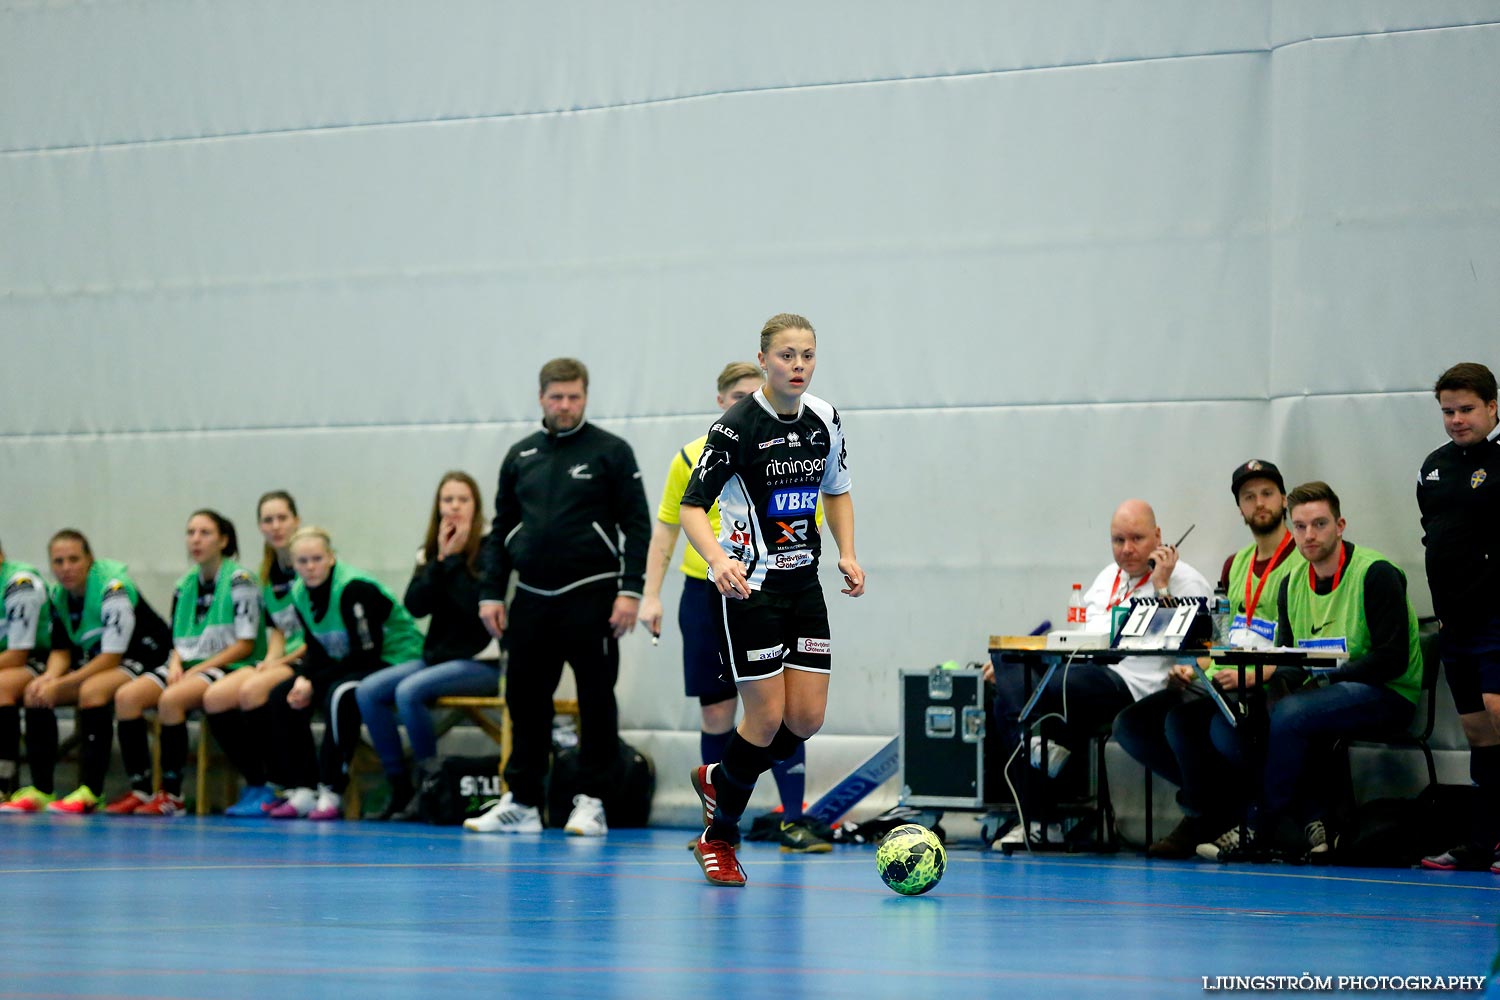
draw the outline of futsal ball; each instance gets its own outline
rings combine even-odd
[[[941,841],[931,830],[916,824],[905,824],[892,830],[881,840],[877,849],[877,866],[882,879],[889,888],[903,895],[920,895],[933,889],[942,878],[946,867],[946,853]]]

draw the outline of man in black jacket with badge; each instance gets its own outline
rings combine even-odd
[[[1430,454],[1420,468],[1417,490],[1426,551],[1426,567],[1435,613],[1441,621],[1440,646],[1446,676],[1470,749],[1470,777],[1477,787],[1479,811],[1468,842],[1421,861],[1424,867],[1445,870],[1489,870],[1500,875],[1500,706],[1500,610],[1495,601],[1495,587],[1500,584],[1500,423],[1497,419],[1497,383],[1494,374],[1481,363],[1461,363],[1447,370],[1433,386],[1450,442]]]
[[[553,697],[565,660],[574,671],[580,714],[580,786],[566,829],[571,834],[596,837],[607,832],[602,801],[618,758],[618,721],[614,687],[618,672],[618,639],[635,627],[651,526],[639,468],[627,442],[585,421],[589,372],[578,360],[563,357],[544,364],[539,377],[544,427],[511,447],[500,468],[494,521],[481,551],[480,618],[493,636],[504,637],[510,655],[506,693],[513,729],[513,748],[504,774],[510,789],[490,811],[465,823],[474,832],[539,832],[543,785],[549,765]],[[515,595],[509,607],[503,602],[512,570],[517,572]]]

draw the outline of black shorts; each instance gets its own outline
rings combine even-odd
[[[787,594],[755,591],[745,601],[720,597],[721,615],[719,631],[721,662],[728,664],[735,683],[775,676],[787,668],[826,674],[831,670],[831,645],[828,618],[821,588],[815,586],[799,592]]]
[[[168,665],[164,664],[151,670],[137,673],[133,676],[146,676],[157,682],[164,691],[168,686]],[[223,678],[228,672],[225,668],[210,668],[199,672],[191,676],[202,679],[206,684],[211,684]]]
[[[40,677],[44,672],[46,668],[46,662],[45,653],[40,659],[29,655],[27,659],[22,665],[23,668],[28,670],[34,677]]]
[[[678,621],[682,636],[684,687],[687,696],[696,698],[705,706],[736,698],[736,687],[727,670],[723,668],[720,653],[719,621],[721,599],[716,587],[709,581],[689,577],[685,579],[678,611]]]
[[[1458,713],[1464,715],[1485,711],[1483,694],[1500,694],[1500,616],[1493,616],[1489,621],[1475,628],[1462,629],[1445,627],[1438,633],[1444,672]]]

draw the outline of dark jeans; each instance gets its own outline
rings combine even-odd
[[[1327,806],[1332,743],[1342,738],[1379,738],[1402,732],[1410,723],[1415,705],[1387,687],[1347,681],[1321,688],[1298,690],[1274,702],[1270,707],[1263,777],[1261,812],[1256,825],[1268,830],[1275,821],[1286,816],[1299,823],[1323,818]],[[1243,763],[1239,735],[1220,717],[1212,719],[1211,739],[1218,752],[1228,759]]]
[[[518,589],[507,613],[506,643],[509,653],[505,692],[513,729],[513,749],[504,774],[516,803],[540,807],[544,799],[543,787],[550,763],[554,695],[565,662],[573,668],[580,713],[579,791],[603,799],[618,768],[618,718],[614,687],[618,674],[618,645],[608,624],[617,590],[612,581],[605,586],[591,586],[553,597],[543,597]]]
[[[1200,691],[1190,688],[1161,690],[1133,704],[1116,718],[1113,737],[1132,757],[1179,788],[1177,799],[1185,814],[1229,826],[1239,821],[1243,813],[1246,793],[1239,766],[1224,758],[1213,745],[1210,733],[1215,718],[1223,721],[1213,700]]]
[[[1059,668],[1043,691],[1030,716],[1032,724],[1049,715],[1061,716],[1066,708],[1066,718],[1048,718],[1040,724],[1047,739],[1071,750],[1083,749],[1092,735],[1108,725],[1124,709],[1134,702],[1125,680],[1108,667],[1092,664],[1075,664],[1064,670]],[[999,753],[1012,762],[1007,772],[1027,808],[1027,775],[1023,769],[1030,766],[1029,748],[1024,746],[1012,757],[1013,753],[1026,735],[1018,715],[1028,699],[1025,669],[1020,663],[1002,661],[995,673],[996,692],[995,713],[999,728]],[[1068,771],[1081,772],[1082,768],[1074,769],[1070,760]],[[1032,683],[1038,682],[1041,676],[1034,676]]]

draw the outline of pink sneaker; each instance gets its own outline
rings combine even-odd
[[[307,819],[315,821],[328,821],[342,819],[343,815],[341,796],[326,788],[319,788],[316,805],[307,815]]]
[[[309,788],[298,788],[288,791],[284,801],[270,810],[269,814],[272,818],[281,819],[301,818],[306,817],[317,805],[315,793]]]

